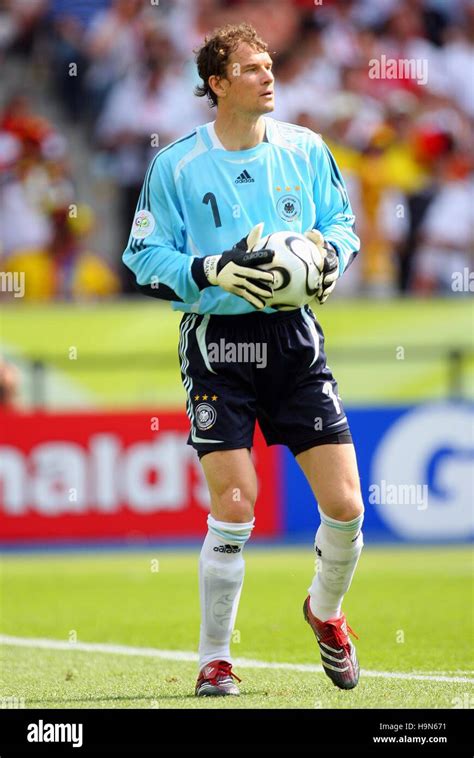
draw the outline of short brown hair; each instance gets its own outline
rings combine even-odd
[[[268,46],[257,34],[256,30],[250,24],[242,23],[238,25],[228,24],[214,30],[211,34],[206,36],[203,44],[199,49],[195,50],[196,60],[199,75],[204,82],[195,88],[195,94],[200,97],[208,96],[211,108],[217,105],[217,97],[209,85],[209,77],[214,76],[225,78],[227,66],[231,55],[243,41],[259,52],[267,52]]]

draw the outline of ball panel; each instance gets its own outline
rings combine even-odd
[[[296,309],[313,300],[319,288],[321,273],[314,262],[311,249],[312,243],[305,235],[288,231],[284,231],[271,234],[261,239],[256,249],[271,249],[275,251],[273,262],[258,267],[264,270],[273,272],[275,280],[273,289],[274,295],[268,305],[278,310],[285,310]]]

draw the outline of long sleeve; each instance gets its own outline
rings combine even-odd
[[[169,294],[165,299],[170,299],[169,290],[175,292],[180,300],[186,303],[193,303],[199,299],[200,291],[192,275],[191,268],[194,258],[186,253],[185,238],[185,227],[179,201],[175,187],[172,169],[164,157],[158,154],[151,163],[146,175],[140,196],[127,247],[122,256],[123,261],[135,274],[137,285],[147,287],[147,293],[160,297],[160,287]]]
[[[314,228],[318,229],[327,241],[331,243],[338,253],[339,261],[339,276],[346,270],[360,250],[360,241],[354,230],[355,226],[355,218],[349,201],[345,184],[335,161],[330,151],[320,138],[315,148],[316,154],[314,165],[316,175],[313,183],[314,199],[316,207],[316,217]]]

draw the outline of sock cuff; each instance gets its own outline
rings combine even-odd
[[[318,506],[318,510],[320,514],[321,522],[327,526],[342,531],[349,532],[353,532],[361,529],[364,518],[364,513],[352,520],[348,521],[340,521],[326,515]]]
[[[249,539],[255,524],[255,517],[250,522],[238,523],[224,522],[214,519],[210,513],[207,519],[208,530],[216,537],[226,542],[242,545]]]

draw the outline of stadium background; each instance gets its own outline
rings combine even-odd
[[[2,694],[37,703],[129,707],[171,704],[165,692],[143,695],[143,663],[127,674],[131,690],[122,690],[98,652],[91,652],[79,682],[72,654],[23,646],[19,638],[78,639],[177,650],[194,650],[198,635],[197,558],[205,527],[206,492],[193,451],[185,445],[187,423],[177,357],[178,315],[166,304],[136,294],[121,260],[145,170],[152,155],[195,125],[215,118],[206,103],[191,94],[197,81],[191,52],[206,32],[226,21],[250,21],[268,42],[275,62],[277,118],[308,126],[325,137],[346,179],[363,250],[318,315],[325,331],[330,364],[339,382],[356,442],[366,509],[364,555],[346,604],[365,633],[360,645],[366,668],[440,676],[413,690],[413,680],[399,680],[383,698],[387,707],[448,704],[468,691],[469,648],[460,667],[457,653],[467,645],[465,634],[436,632],[438,596],[444,599],[443,612],[471,624],[464,598],[471,585],[467,542],[472,537],[473,258],[472,125],[474,98],[472,85],[474,5],[470,2],[368,0],[247,2],[216,0],[70,0],[0,1],[0,165],[1,343],[0,543],[3,549],[1,627],[8,663]],[[242,655],[268,661],[315,661],[300,622],[299,598],[311,580],[316,511],[309,491],[290,455],[282,448],[266,449],[258,439],[255,453],[260,484],[255,535],[247,550],[247,580],[238,621]],[[269,651],[258,617],[263,593],[270,614],[279,607],[273,627],[280,644]],[[413,61],[414,69],[374,78],[368,73],[381,58]],[[299,693],[295,705],[347,706],[338,693]],[[268,698],[250,697],[250,705],[286,707],[288,700],[268,674]],[[355,705],[369,707],[381,703],[376,675]],[[181,696],[187,687],[185,667],[174,660],[171,689]],[[186,599],[187,628],[184,632],[175,593]],[[94,666],[105,672],[100,687],[92,675]],[[438,642],[426,653],[428,627]],[[407,633],[411,646],[394,639],[399,631]],[[264,582],[281,579],[279,594]],[[42,677],[41,687],[33,682],[29,667]],[[119,597],[127,597],[127,610],[116,608]]]

